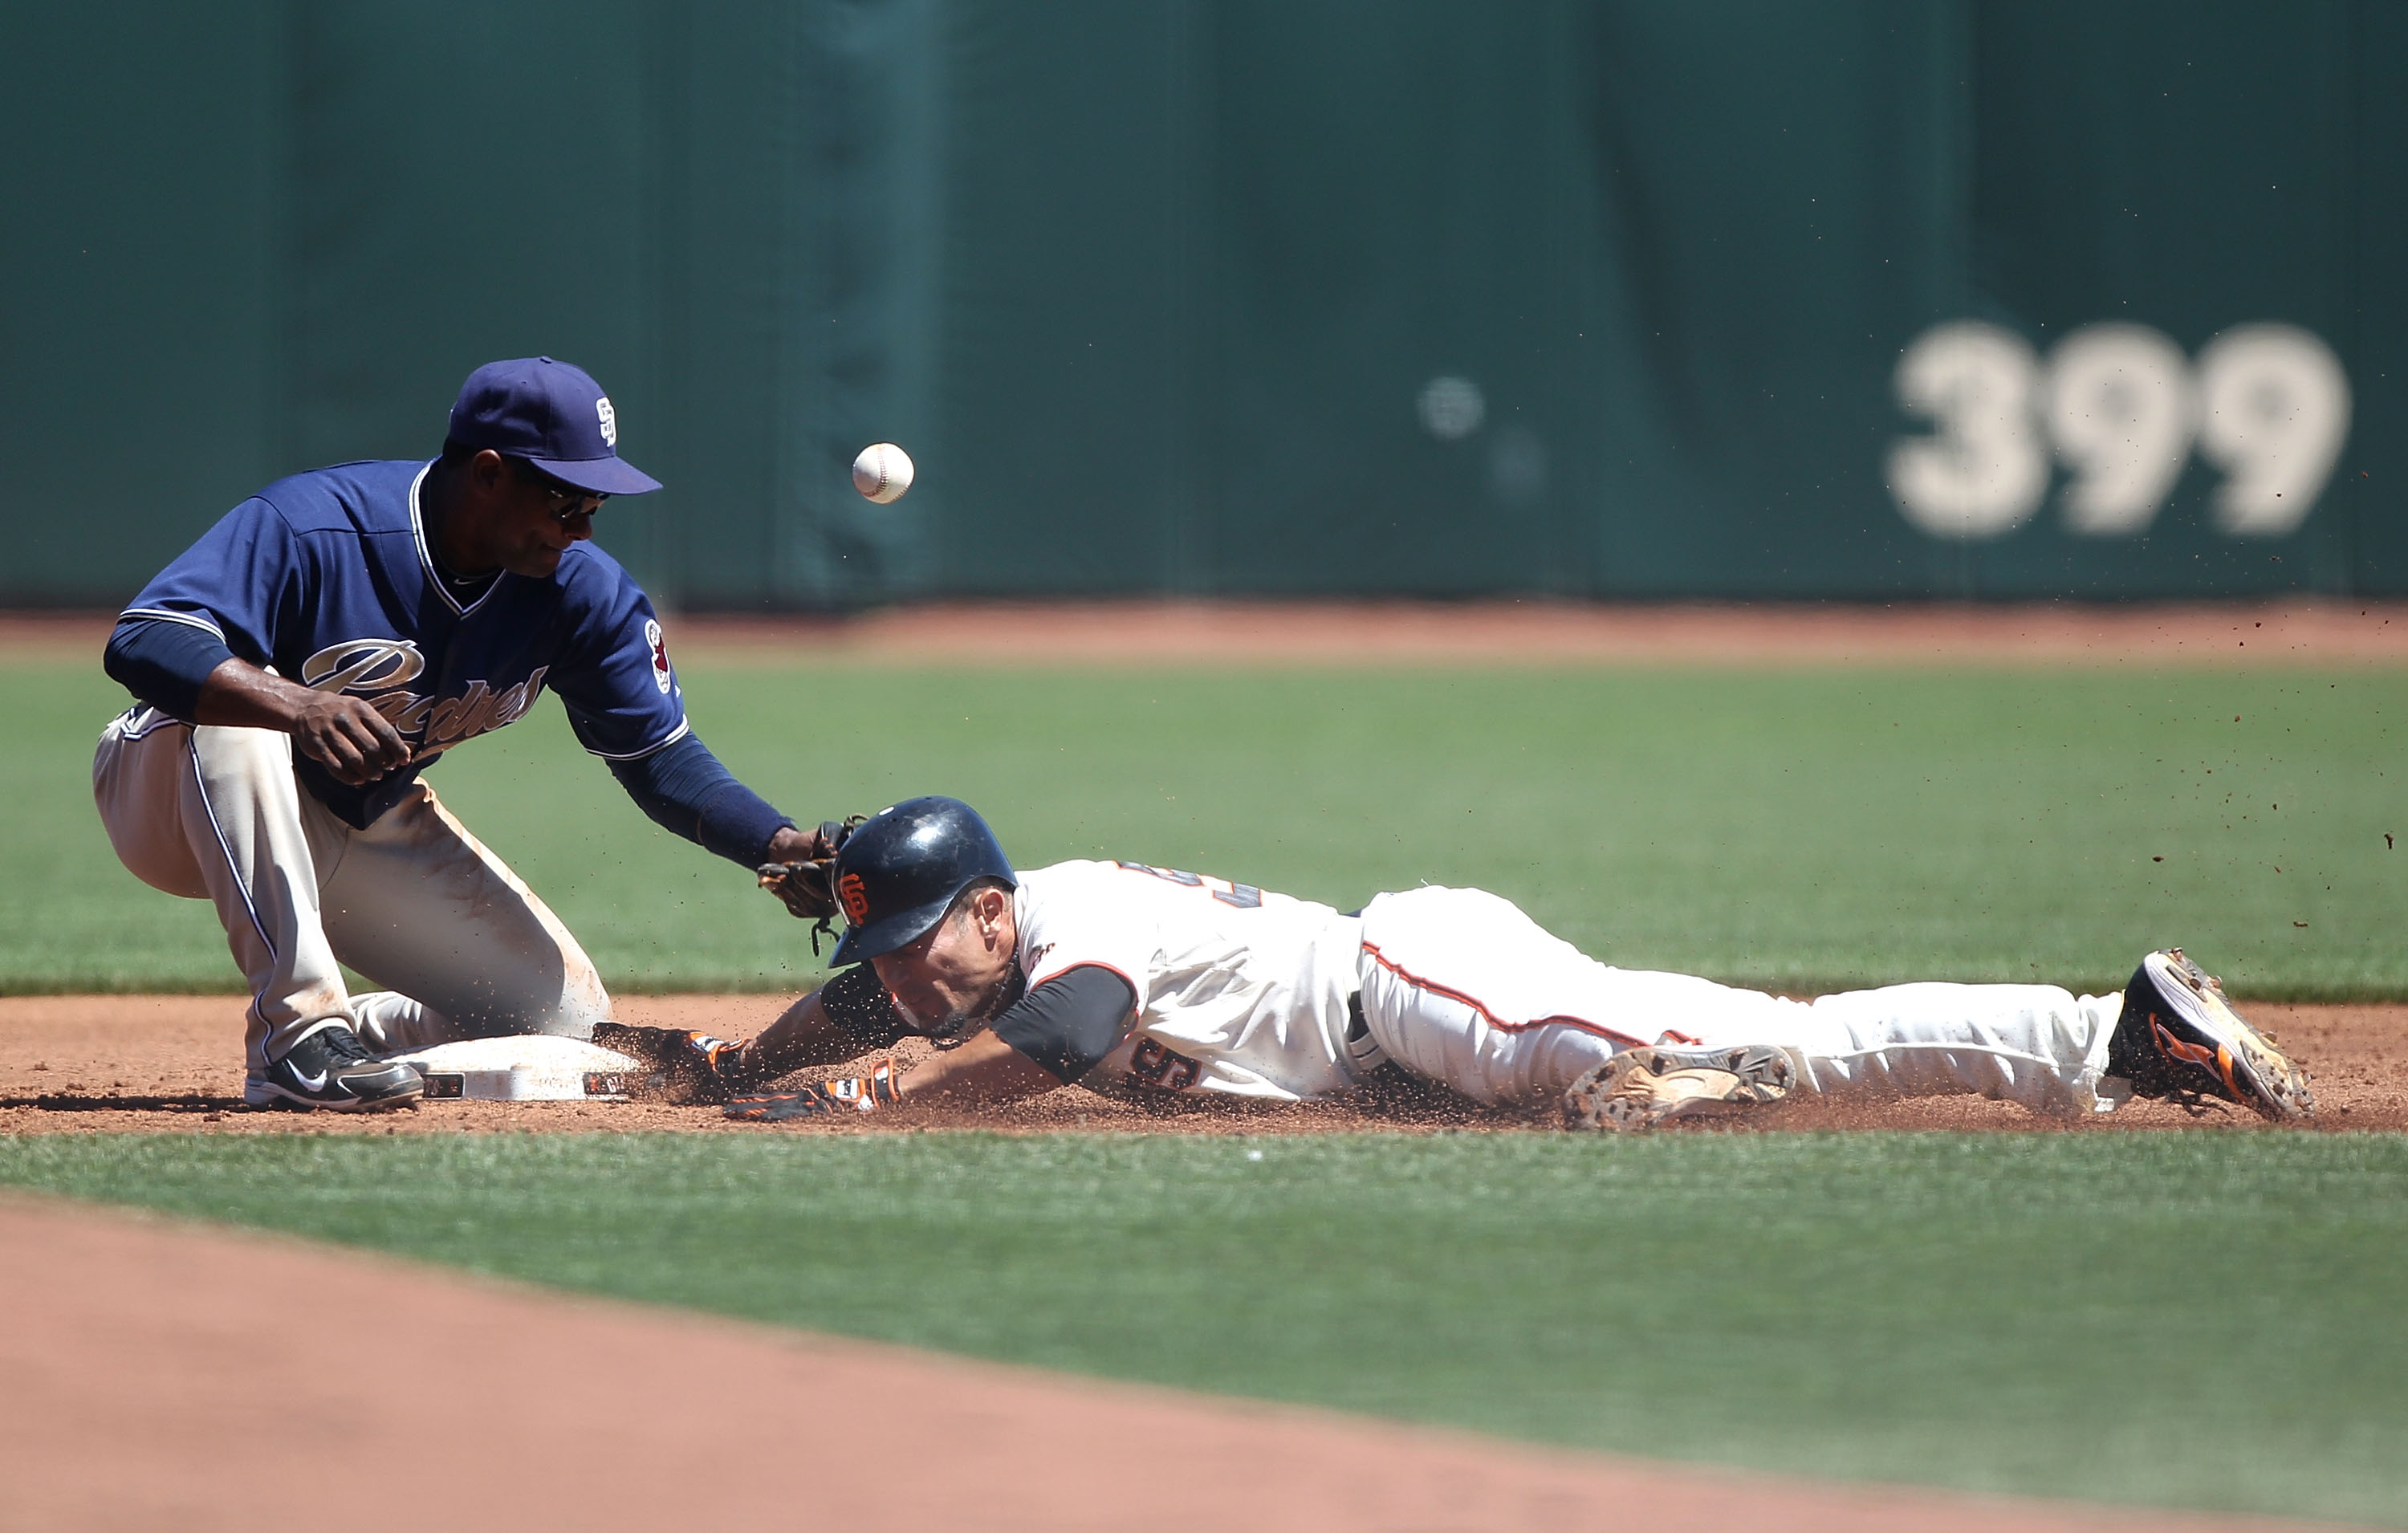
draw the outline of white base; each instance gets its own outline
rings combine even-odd
[[[652,1073],[650,1067],[629,1056],[582,1040],[542,1035],[523,1035],[465,1040],[385,1056],[417,1068],[426,1081],[425,1101],[461,1099],[512,1101],[625,1099],[630,1082]]]

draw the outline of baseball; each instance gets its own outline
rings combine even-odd
[[[877,443],[864,449],[853,462],[852,472],[855,488],[867,499],[880,504],[891,503],[901,497],[913,483],[914,468],[911,459],[901,448],[891,443]]]

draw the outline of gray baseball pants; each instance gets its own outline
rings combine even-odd
[[[254,1075],[309,1034],[337,1021],[353,1025],[371,1051],[397,1052],[470,1037],[538,1032],[583,1038],[609,1015],[609,999],[589,957],[545,903],[447,810],[425,781],[364,831],[346,824],[297,785],[288,735],[265,729],[186,725],[146,708],[115,719],[100,738],[93,779],[99,813],[121,861],[140,880],[171,895],[211,900],[251,989],[246,1063]],[[356,994],[348,989],[341,963],[388,989]]]

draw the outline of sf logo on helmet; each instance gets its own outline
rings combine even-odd
[[[849,921],[856,926],[866,924],[868,919],[869,902],[865,884],[858,873],[846,873],[839,881],[838,892],[840,902]]]

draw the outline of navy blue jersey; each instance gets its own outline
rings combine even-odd
[[[411,765],[363,788],[342,785],[315,762],[296,754],[295,771],[306,789],[351,824],[364,827],[397,801],[422,768],[451,746],[523,717],[547,688],[561,696],[578,738],[591,752],[618,762],[657,752],[688,733],[680,687],[649,600],[617,563],[588,541],[570,546],[548,580],[501,573],[479,594],[461,596],[437,573],[421,517],[418,493],[429,464],[406,461],[355,463],[291,476],[241,503],[150,583],[122,615],[189,623],[218,635],[234,655],[311,687],[360,695],[414,748]]]

